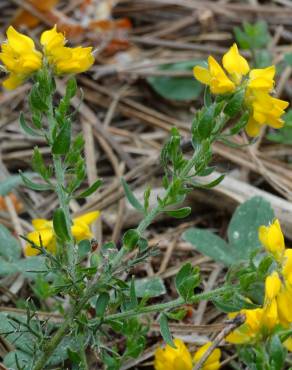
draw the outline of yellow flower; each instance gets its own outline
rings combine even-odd
[[[220,368],[220,364],[221,350],[217,348],[210,354],[210,355],[204,363],[202,367],[203,370],[216,370]],[[199,361],[208,349],[212,344],[212,342],[207,342],[206,344],[199,348],[193,357],[194,363],[195,364]]]
[[[262,244],[268,252],[272,253],[277,260],[279,260],[282,256],[285,249],[285,245],[284,238],[279,221],[278,219],[275,219],[271,225],[267,226],[260,226],[259,229],[259,239]]]
[[[92,47],[80,47],[70,48],[65,46],[66,40],[63,34],[57,31],[56,26],[51,29],[42,33],[40,41],[43,46],[45,54],[49,64],[51,65],[57,75],[76,73],[81,73],[87,71],[91,67],[94,62],[94,57],[92,53]]]
[[[237,45],[234,43],[227,53],[223,56],[222,62],[225,69],[231,76],[233,80],[237,85],[241,82],[242,76],[246,75],[249,71],[249,67],[248,63],[245,58],[240,55],[238,49]]]
[[[248,91],[246,95],[246,99],[247,105],[251,106],[251,114],[248,123],[246,127],[246,131],[249,136],[253,137],[258,135],[262,126],[267,125],[274,128],[281,128],[284,124],[284,120],[280,117],[285,113],[285,109],[288,107],[289,103],[283,100],[275,98],[271,96],[266,92],[262,91],[253,91],[252,94]]]
[[[30,38],[18,32],[11,26],[7,29],[7,41],[2,44],[1,47],[0,59],[9,73],[9,77],[3,82],[3,86],[7,89],[10,90],[14,89],[20,85],[35,72],[41,68],[42,64],[42,54],[35,49],[34,41]]]
[[[292,352],[292,337],[289,337],[288,339],[283,342],[284,347],[289,351]]]
[[[274,86],[275,67],[274,65],[261,69],[254,69],[250,71],[248,85],[247,84],[248,89],[253,90],[258,90],[268,92],[270,92]]]
[[[288,325],[292,323],[292,309],[291,311],[292,303],[292,291],[291,287],[287,286],[282,286],[282,288],[280,292],[277,297],[277,303],[278,313],[281,324],[285,327],[290,326]]]
[[[267,277],[265,281],[265,300],[266,302],[270,302],[275,298],[276,298],[281,288],[281,281],[279,275],[276,271],[273,271],[272,274]]]
[[[197,80],[206,85],[210,86],[210,89],[213,94],[220,94],[231,93],[235,91],[235,85],[227,76],[222,68],[212,56],[208,56],[208,69],[204,68],[200,66],[195,66],[193,70],[194,76]]]
[[[31,232],[27,235],[27,238],[32,241],[35,245],[40,246],[40,238],[41,240],[42,246],[52,253],[56,253],[56,238],[53,227],[53,222],[45,219],[34,219],[32,222],[35,230]],[[99,217],[100,213],[99,211],[93,211],[73,219],[73,224],[71,227],[71,232],[77,243],[78,242],[84,239],[88,239],[92,237],[92,233],[89,226]],[[30,243],[27,243],[25,247],[24,252],[26,256],[33,256],[39,254],[39,251],[35,248],[32,247]]]
[[[154,366],[155,370],[192,370],[194,364],[199,361],[207,350],[212,344],[212,342],[207,343],[198,349],[196,353],[194,354],[193,359],[188,349],[182,340],[177,338],[173,340],[176,348],[166,345],[164,349],[158,348],[155,353]],[[216,370],[220,368],[220,361],[221,353],[220,349],[215,349],[210,355],[205,362],[202,367],[203,370]]]
[[[265,308],[247,309],[242,309],[239,313],[235,313],[229,314],[229,318],[233,318],[240,313],[246,317],[244,324],[243,324],[226,337],[226,341],[234,344],[238,344],[251,343],[255,342],[261,334],[272,330],[278,322],[277,308],[275,299],[270,302],[269,306]]]
[[[176,348],[166,345],[164,349],[158,348],[155,352],[154,366],[155,370],[192,370],[192,358],[190,353],[188,349],[185,345],[183,341],[177,338],[173,340]]]
[[[239,85],[245,89],[245,105],[250,109],[250,116],[245,129],[249,136],[254,137],[258,135],[262,126],[267,125],[273,128],[279,128],[283,127],[284,123],[283,119],[281,118],[289,104],[288,102],[273,97],[269,95],[274,86],[275,66],[271,66],[261,69],[254,69],[250,71],[249,65],[246,59],[239,53],[237,45],[234,43],[227,53],[224,54],[222,61],[224,70],[211,55],[208,59],[208,69],[200,66],[195,66],[193,70],[195,78],[202,83],[209,86],[212,94],[220,94],[233,93]],[[243,75],[248,77],[242,81]],[[225,73],[224,68],[228,74]]]
[[[292,286],[292,249],[285,249],[284,254],[282,260],[282,272],[284,279],[288,284]]]
[[[245,58],[240,55],[237,45],[234,43],[227,53],[225,53],[222,59],[222,62],[225,69],[229,74],[230,79],[226,74],[222,68],[211,55],[208,59],[208,69],[198,66],[194,67],[194,74],[195,78],[204,84],[210,86],[210,89],[213,94],[220,94],[231,93],[235,91],[237,85],[241,83],[242,76],[246,75],[249,71],[249,67],[248,63]]]

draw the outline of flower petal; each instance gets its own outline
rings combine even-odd
[[[211,76],[209,70],[203,67],[199,66],[195,66],[193,69],[193,73],[195,78],[200,82],[207,85],[210,85],[211,80]]]
[[[237,45],[234,43],[227,53],[223,56],[222,62],[225,69],[229,74],[233,74],[246,75],[249,71],[250,69],[248,63],[245,58],[240,55]]]
[[[78,222],[83,222],[88,225],[92,224],[100,215],[100,212],[98,211],[92,211],[94,212],[90,212],[83,215],[75,218],[73,219],[73,223]]]

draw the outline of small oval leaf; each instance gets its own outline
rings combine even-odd
[[[55,210],[53,217],[53,225],[55,233],[59,239],[60,238],[63,241],[68,241],[70,238],[69,233],[67,227],[66,220],[64,212],[61,208],[59,208]]]
[[[174,348],[176,348],[176,347],[173,341],[169,327],[168,323],[168,319],[166,315],[163,313],[162,313],[159,320],[161,334],[165,342],[169,345]]]

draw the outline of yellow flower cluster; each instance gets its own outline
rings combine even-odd
[[[56,250],[57,242],[53,227],[53,222],[45,219],[34,219],[32,222],[35,230],[27,234],[27,239],[36,245],[40,247],[40,238],[43,247],[47,249],[50,253],[55,254]],[[71,230],[73,236],[77,242],[82,240],[91,238],[93,236],[89,226],[99,217],[100,213],[99,211],[93,211],[73,219],[73,224]],[[32,247],[30,243],[27,243],[24,249],[25,256],[32,256],[37,255],[40,253],[38,249]]]
[[[285,101],[275,98],[270,95],[274,86],[275,66],[271,66],[263,69],[254,69],[250,70],[249,64],[244,57],[240,55],[236,44],[234,44],[222,58],[223,69],[217,61],[210,55],[208,59],[208,68],[204,68],[200,66],[194,66],[194,75],[197,80],[204,84],[208,85],[213,94],[230,94],[235,92],[237,88],[245,88],[245,103],[250,111],[250,116],[246,128],[248,135],[253,137],[258,135],[261,127],[265,124],[274,128],[279,128],[283,126],[284,122],[281,116],[285,113],[284,110],[288,107],[289,103]],[[243,80],[243,76],[247,76],[247,78]],[[227,70],[228,76],[224,70]]]
[[[265,297],[263,307],[255,309],[245,309],[240,312],[246,316],[245,323],[229,335],[226,339],[229,342],[238,344],[245,343],[251,343],[260,339],[262,335],[265,335],[270,332],[279,324],[285,328],[290,328],[292,323],[292,249],[285,249],[285,245],[284,238],[279,221],[276,219],[271,225],[259,227],[259,238],[266,251],[273,255],[278,266],[278,270],[274,270],[265,280]],[[292,337],[283,343],[288,349],[292,351]],[[235,317],[233,313],[230,317]]]
[[[7,29],[7,40],[1,46],[0,58],[9,76],[3,83],[4,87],[9,90],[14,89],[21,84],[34,73],[40,69],[47,62],[56,75],[81,73],[89,69],[94,62],[94,57],[92,53],[92,47],[76,47],[74,48],[66,47],[66,41],[65,37],[62,33],[58,32],[55,25],[51,30],[43,32],[40,39],[41,44],[43,47],[43,53],[36,50],[34,42],[31,38],[18,32],[11,26]]]
[[[155,355],[154,366],[155,370],[192,370],[194,365],[199,361],[211,345],[213,343],[208,342],[197,350],[193,357],[192,356],[182,340],[177,338],[173,340],[176,348],[166,345],[164,349],[160,348],[156,349]],[[202,367],[202,370],[216,370],[220,368],[220,361],[221,353],[220,349],[215,349],[210,355],[207,359]]]

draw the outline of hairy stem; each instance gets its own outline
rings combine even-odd
[[[109,315],[104,318],[105,321],[117,319],[121,319],[144,314],[155,312],[160,312],[166,310],[172,309],[180,306],[186,303],[183,298],[179,297],[179,298],[169,302],[158,304],[153,305],[135,309],[115,314]],[[207,300],[215,296],[226,292],[234,288],[228,287],[222,287],[214,290],[213,291],[205,292],[195,295],[192,299],[192,303],[196,303],[203,300]]]

